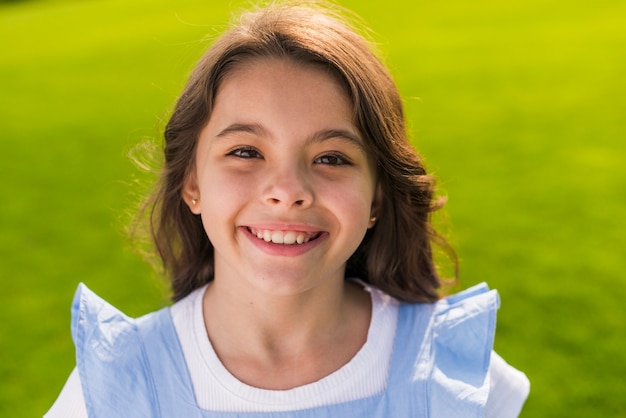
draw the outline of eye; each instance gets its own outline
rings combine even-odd
[[[257,158],[261,159],[263,158],[259,151],[252,147],[241,147],[234,149],[227,153],[228,156],[232,156],[244,159],[252,159]]]
[[[320,164],[333,166],[348,165],[352,165],[348,158],[340,154],[336,153],[331,153],[317,157],[314,161],[315,164]]]

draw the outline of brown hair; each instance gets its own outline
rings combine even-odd
[[[440,281],[434,264],[431,243],[436,240],[453,256],[453,252],[431,226],[430,214],[441,205],[434,199],[434,180],[426,172],[418,155],[407,140],[402,100],[392,78],[367,41],[340,18],[336,17],[336,8],[287,4],[276,4],[244,14],[238,24],[219,38],[197,64],[177,103],[165,130],[164,166],[158,188],[152,198],[151,228],[154,241],[165,268],[171,275],[174,300],[178,300],[214,278],[213,247],[204,230],[199,216],[192,214],[182,198],[183,186],[192,168],[199,134],[209,119],[218,86],[235,66],[254,57],[283,57],[297,62],[322,64],[331,70],[344,85],[353,107],[355,125],[365,140],[368,151],[376,166],[377,180],[383,196],[377,225],[368,231],[363,241],[347,263],[346,276],[359,278],[399,299],[412,302],[426,302],[436,300]]]

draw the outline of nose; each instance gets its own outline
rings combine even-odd
[[[308,207],[313,203],[314,195],[310,177],[306,169],[295,164],[281,167],[268,176],[263,195],[263,200],[268,204],[274,206],[281,206],[286,208],[297,207],[303,208]]]

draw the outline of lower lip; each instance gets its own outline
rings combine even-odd
[[[269,255],[289,257],[293,257],[298,256],[307,252],[319,245],[327,236],[327,233],[323,233],[315,239],[311,240],[306,243],[286,245],[282,244],[278,244],[260,239],[254,235],[245,227],[241,227],[240,229],[247,238],[258,248],[265,253]]]

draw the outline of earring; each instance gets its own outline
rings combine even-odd
[[[194,198],[194,199],[191,200],[191,203],[195,206],[198,202],[198,200]]]
[[[369,220],[372,224],[376,222],[377,218],[376,216],[372,216]]]

